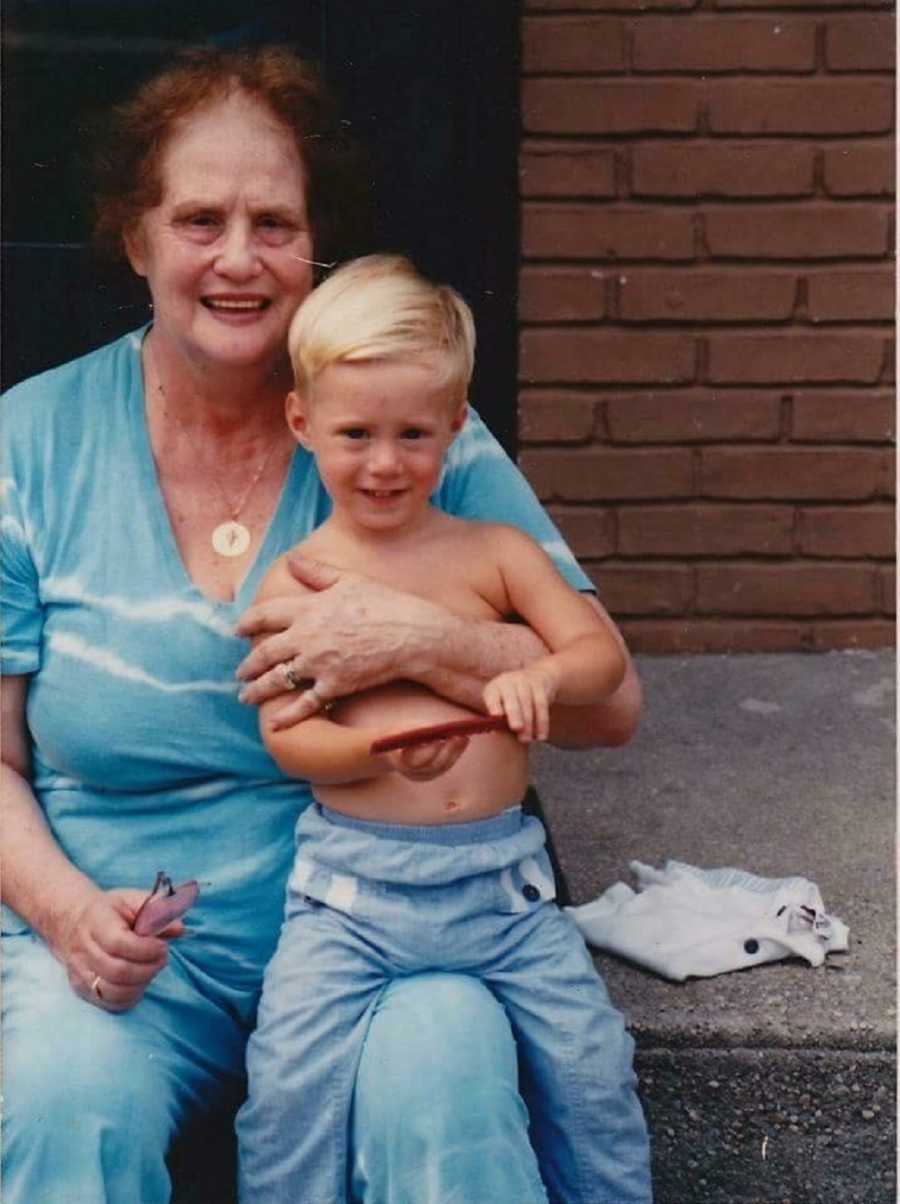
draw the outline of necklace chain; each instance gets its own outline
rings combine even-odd
[[[211,537],[214,550],[221,555],[232,557],[240,555],[248,548],[251,541],[250,530],[242,523],[238,522],[239,518],[270,462],[280,439],[280,431],[274,437],[253,476],[237,503],[230,499],[221,481],[217,476],[210,476],[221,498],[229,519],[215,527]],[[165,416],[172,419],[185,436],[199,462],[198,446],[186,424],[177,413],[168,409],[166,392],[155,359],[148,354],[149,361],[152,365]]]

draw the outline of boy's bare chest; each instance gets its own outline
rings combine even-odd
[[[372,578],[400,591],[428,599],[463,617],[478,619],[502,619],[509,609],[502,577],[495,562],[484,547],[467,541],[437,542],[432,547],[417,550],[416,554],[371,553],[361,558],[356,552],[351,563],[343,563],[339,549],[316,549],[314,554],[328,562]]]

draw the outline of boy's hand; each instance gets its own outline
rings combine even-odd
[[[468,746],[469,741],[468,737],[459,736],[417,745],[383,754],[392,767],[394,771],[414,781],[429,781],[440,776],[453,767]]]
[[[545,741],[549,738],[550,724],[550,708],[558,691],[558,681],[550,670],[536,666],[531,666],[523,669],[502,673],[487,683],[483,695],[486,708],[489,714],[498,716],[505,715],[510,728],[523,744],[535,740]]]

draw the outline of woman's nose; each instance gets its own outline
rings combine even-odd
[[[215,266],[220,273],[236,279],[246,279],[252,277],[259,268],[259,260],[251,230],[244,222],[236,221],[227,225],[219,246]]]

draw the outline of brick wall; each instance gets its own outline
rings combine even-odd
[[[830,0],[587,0],[530,0],[523,13],[522,263],[520,297],[520,463],[596,581],[634,649],[654,652],[813,649],[883,645],[893,641],[892,272],[893,21],[884,4]]]

